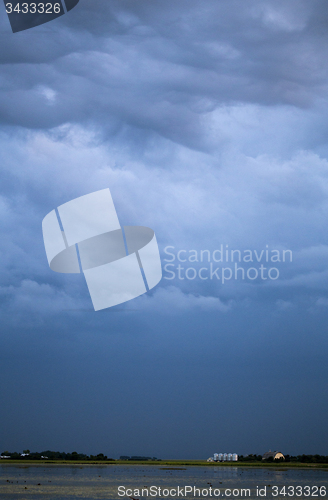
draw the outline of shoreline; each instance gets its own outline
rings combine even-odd
[[[312,463],[303,463],[289,462],[284,464],[282,463],[278,463],[244,462],[223,462],[217,463],[193,460],[178,460],[148,461],[69,461],[59,460],[61,461],[47,460],[42,461],[40,460],[32,461],[24,460],[1,460],[0,465],[5,466],[20,466],[27,467],[31,466],[36,467],[55,466],[72,467],[95,466],[143,466],[141,467],[149,466],[163,468],[200,467],[218,467],[259,468],[271,468],[283,470],[290,469],[328,469],[328,464]]]

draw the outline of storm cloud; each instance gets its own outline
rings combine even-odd
[[[261,453],[271,448],[288,453],[327,453],[324,437],[327,411],[328,215],[327,81],[328,11],[324,1],[187,0],[171,1],[82,0],[70,13],[40,27],[12,35],[5,10],[1,5],[0,143],[1,147],[0,200],[1,227],[0,270],[2,397],[1,425],[8,430],[1,440],[2,449],[74,449],[87,453],[148,455],[166,458],[206,458],[214,452]],[[143,225],[153,228],[159,241],[163,267],[167,264],[165,248],[214,252],[218,248],[292,251],[292,262],[274,263],[279,270],[278,280],[235,280],[169,279],[168,272],[156,289],[122,306],[94,313],[83,276],[55,274],[48,267],[42,239],[41,221],[50,210],[74,198],[109,186],[122,225]],[[181,263],[176,258],[175,265],[200,267],[201,263]]]

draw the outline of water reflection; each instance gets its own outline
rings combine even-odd
[[[256,488],[267,488],[268,496],[272,498],[270,488],[274,485],[281,487],[285,485],[315,485],[328,487],[328,470],[312,469],[291,469],[287,470],[262,468],[213,466],[209,467],[184,467],[177,468],[161,466],[119,466],[115,465],[101,466],[78,465],[74,466],[37,466],[33,465],[25,466],[20,465],[16,466],[0,464],[0,500],[75,500],[79,498],[85,500],[118,500],[118,486],[123,485],[127,488],[149,488],[154,485],[163,488],[174,488],[190,485],[201,489],[210,487],[222,490],[230,488],[250,488],[252,500],[256,498]],[[274,497],[280,499],[284,498],[284,494]],[[196,497],[188,495],[188,500],[192,500]],[[148,498],[138,495],[138,499]]]

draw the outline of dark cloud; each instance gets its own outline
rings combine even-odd
[[[47,25],[47,29],[41,27],[16,35],[4,35],[3,61],[7,63],[3,70],[4,97],[0,111],[3,122],[30,128],[51,128],[69,122],[90,123],[104,131],[107,137],[114,135],[125,126],[155,132],[176,142],[200,149],[209,148],[206,134],[202,125],[202,118],[223,104],[243,102],[304,107],[325,96],[327,39],[322,34],[312,35],[317,21],[316,2],[310,8],[304,1],[297,10],[280,2],[267,4],[231,2],[207,2],[200,14],[199,2],[171,2],[152,4],[148,2],[97,2],[83,4],[66,16]]]

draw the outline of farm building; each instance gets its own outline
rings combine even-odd
[[[277,451],[271,451],[271,450],[267,452],[262,456],[262,460],[266,460],[270,458],[271,456],[273,459],[274,460],[281,459],[285,459],[284,455],[281,452]]]

